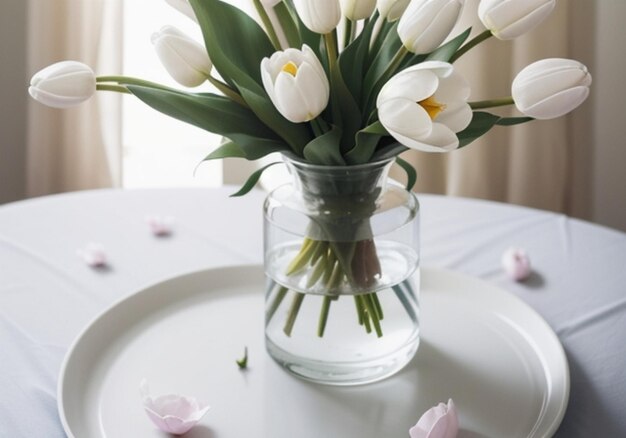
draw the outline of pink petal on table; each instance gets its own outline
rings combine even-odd
[[[527,279],[531,273],[531,266],[529,257],[527,253],[524,249],[512,247],[503,252],[501,262],[504,270],[510,278],[516,281],[521,281]]]
[[[82,258],[87,265],[91,267],[103,267],[107,265],[107,259],[106,254],[102,245],[97,243],[89,243],[85,248],[77,250],[77,255]]]
[[[458,433],[458,417],[455,405],[450,398],[447,405],[441,403],[425,412],[420,418],[415,426],[410,429],[409,433],[411,438],[455,438]]]
[[[171,234],[173,229],[174,217],[148,216],[146,220],[151,232],[156,236],[167,236]]]
[[[197,424],[208,411],[210,407],[194,398],[176,394],[170,394],[158,396],[153,398],[149,393],[149,389],[147,381],[143,379],[140,385],[144,407],[148,416],[157,427],[165,432],[177,435],[181,435],[187,432]]]

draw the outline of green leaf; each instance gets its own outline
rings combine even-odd
[[[417,179],[417,173],[414,167],[408,162],[404,160],[398,156],[396,159],[396,163],[406,172],[407,176],[406,191],[412,191]]]
[[[341,129],[334,125],[331,130],[321,136],[317,137],[307,144],[304,150],[304,157],[313,164],[324,165],[344,165],[346,164],[340,152],[340,145],[342,134]]]
[[[472,28],[470,27],[462,33],[456,37],[445,44],[441,46],[427,56],[426,61],[436,60],[438,61],[449,62],[452,57],[467,39],[469,37]]]
[[[211,132],[221,135],[230,139],[239,146],[248,159],[255,159],[272,152],[288,150],[290,148],[277,135],[260,121],[253,112],[225,97],[211,94],[198,94],[188,93],[172,90],[158,89],[128,84],[127,88],[137,97],[151,107],[169,116]]]
[[[341,144],[341,152],[347,151],[354,147],[355,135],[361,126],[361,114],[359,106],[347,86],[342,76],[339,64],[335,64],[331,76],[332,80],[330,81],[334,107],[337,108],[333,118],[335,122],[342,130]]]
[[[474,111],[472,120],[467,128],[456,134],[459,140],[459,148],[466,146],[488,132],[500,119],[500,117],[486,112]]]
[[[380,146],[372,157],[371,161],[376,161],[391,158],[398,155],[403,152],[407,151],[409,149],[407,147],[399,143],[394,139],[390,138],[391,143],[384,145]],[[383,143],[388,139],[384,139],[379,143]]]
[[[227,83],[234,87],[235,81],[245,84],[250,79],[261,85],[260,63],[263,58],[271,56],[275,50],[267,35],[257,22],[236,7],[219,0],[189,0],[197,18],[203,34],[206,48],[215,68]]]
[[[397,21],[389,31],[380,50],[371,62],[364,79],[363,84],[363,95],[362,102],[368,102],[371,93],[374,87],[380,79],[402,44],[397,33]]]
[[[384,136],[389,135],[387,131],[379,121],[378,121],[357,132],[355,140],[356,144],[345,156],[345,160],[350,164],[363,164],[368,162],[372,157],[380,139]]]
[[[301,49],[302,44],[302,40],[300,36],[296,22],[287,5],[282,1],[274,6],[274,10],[280,25],[282,28],[288,43],[290,47]]]
[[[281,161],[271,163],[252,173],[248,179],[240,189],[239,191],[229,196],[232,197],[239,197],[244,195],[251,191],[257,183],[261,176],[264,171],[268,168],[274,165],[284,163]]]
[[[247,158],[245,153],[243,151],[238,145],[231,141],[227,141],[227,142],[221,145],[216,149],[204,158],[203,161],[207,161],[216,159],[231,158]]]
[[[371,36],[376,18],[372,18],[364,28],[360,35],[347,47],[341,53],[338,59],[338,62],[342,76],[357,105],[360,103],[363,78],[363,73],[369,48]],[[379,14],[375,12],[375,17]]]
[[[534,118],[530,117],[504,117],[506,118],[502,118],[496,122],[497,125],[502,126],[511,126],[528,122],[535,120]]]

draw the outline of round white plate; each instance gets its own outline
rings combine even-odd
[[[153,394],[177,393],[197,397],[213,406],[203,421],[185,437],[222,438],[264,437],[269,438],[404,438],[423,412],[439,402],[453,398],[459,410],[461,438],[548,437],[556,431],[566,408],[569,391],[569,372],[564,352],[555,334],[535,311],[511,294],[475,278],[440,270],[422,269],[421,314],[422,342],[415,358],[402,372],[380,383],[350,388],[321,386],[301,381],[282,371],[265,353],[263,341],[263,270],[259,267],[236,267],[191,273],[144,289],[111,307],[87,327],[70,349],[59,377],[58,406],[64,429],[70,437],[150,438],[167,436],[155,429],[143,411],[139,388],[140,381],[147,377]],[[249,348],[249,368],[241,372],[234,361],[243,355],[244,345]]]

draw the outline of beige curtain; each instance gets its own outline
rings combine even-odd
[[[67,191],[115,186],[119,185],[121,177],[121,97],[112,93],[97,93],[98,95],[79,107],[66,110],[59,110],[46,107],[31,100],[29,104],[27,143],[27,196],[35,196]],[[121,72],[122,62],[122,0],[29,0],[28,23],[28,73],[32,74],[51,63],[63,60],[77,60],[90,65],[96,73],[112,73]]]
[[[424,193],[434,193],[481,198],[514,203],[538,208],[571,213],[575,208],[572,204],[573,189],[572,178],[582,178],[583,172],[572,161],[577,159],[573,144],[573,129],[581,130],[580,123],[574,125],[572,115],[551,121],[536,121],[512,128],[496,127],[485,136],[465,148],[446,154],[430,154],[411,151],[402,156],[413,164],[418,172],[418,181],[415,190]],[[555,10],[547,20],[530,33],[513,41],[502,41],[492,38],[471,51],[455,63],[472,85],[471,101],[510,96],[511,79],[527,64],[546,57],[573,57],[571,37],[576,37],[573,27],[573,10],[578,2],[558,1]],[[476,16],[478,0],[468,0],[455,35],[469,26],[473,27],[472,37],[485,29]],[[581,206],[576,213],[581,216],[586,216],[585,206]],[[498,114],[521,115],[508,109]],[[571,174],[576,168],[579,175]]]

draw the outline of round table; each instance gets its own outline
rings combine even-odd
[[[56,406],[56,383],[62,360],[71,342],[93,318],[115,302],[147,285],[184,273],[214,267],[262,263],[262,192],[256,191],[241,198],[228,198],[234,187],[214,189],[98,190],[50,196],[0,206],[0,437],[64,437]],[[422,265],[449,269],[478,277],[515,294],[539,312],[557,334],[564,347],[572,374],[569,407],[556,437],[626,437],[626,332],[626,237],[623,233],[557,214],[516,206],[461,198],[421,195]],[[511,245],[527,249],[534,269],[531,278],[519,284],[510,280],[501,269],[500,256]],[[76,253],[92,242],[101,243],[109,262],[108,269],[92,269]],[[159,238],[149,233],[146,216],[174,217],[173,235]]]

